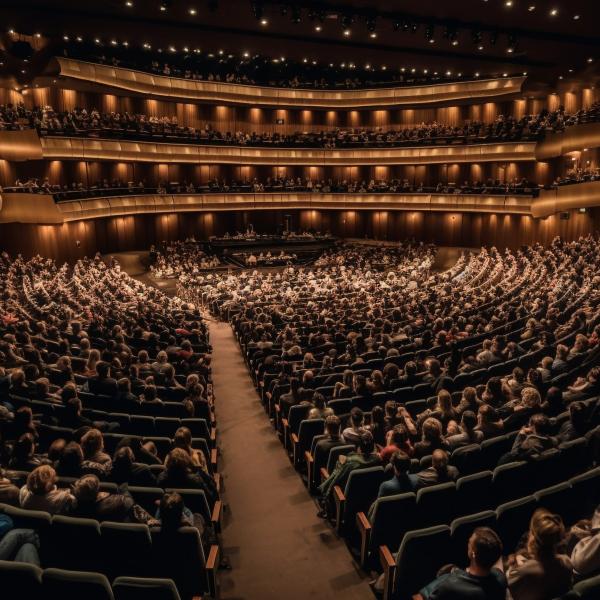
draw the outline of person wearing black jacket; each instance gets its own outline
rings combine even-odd
[[[128,522],[132,521],[133,507],[135,503],[133,498],[125,488],[114,494],[99,490],[100,481],[96,475],[85,475],[75,482],[72,491],[76,501],[68,513],[72,516],[94,519],[101,521]]]
[[[133,486],[141,486],[156,487],[157,483],[156,478],[150,469],[148,465],[136,462],[134,454],[131,448],[127,446],[123,446],[116,451],[114,455],[111,472],[109,478],[109,480],[119,484],[127,483]]]

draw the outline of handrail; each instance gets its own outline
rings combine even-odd
[[[520,93],[526,76],[492,79],[487,79],[415,86],[344,90],[328,90],[296,88],[280,88],[211,81],[183,79],[62,57],[56,57],[59,75],[64,78],[127,91],[131,93],[182,101],[213,102],[256,106],[260,105],[290,107],[330,109],[372,108],[388,108],[392,106],[422,106],[464,101],[503,98]]]

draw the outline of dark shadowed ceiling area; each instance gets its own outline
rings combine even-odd
[[[3,22],[8,29],[30,34],[39,33],[57,43],[65,36],[100,40],[102,44],[127,43],[129,47],[148,45],[153,49],[183,51],[184,47],[241,56],[245,53],[339,65],[351,63],[376,69],[453,72],[462,76],[528,73],[531,80],[550,84],[575,78],[594,78],[600,57],[600,36],[598,32],[600,2],[588,0],[420,0],[297,2],[291,3],[241,0],[61,0],[3,0]]]

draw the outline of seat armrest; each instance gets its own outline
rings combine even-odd
[[[214,448],[216,444],[216,437],[217,431],[215,427],[212,427],[210,431],[210,439],[211,447],[213,447]]]
[[[220,473],[215,472],[214,474],[213,472],[213,478],[217,492],[221,493],[221,483],[222,481]]]
[[[218,452],[216,448],[211,449],[210,458],[211,465],[213,472],[216,471],[217,467],[218,457]]]
[[[346,499],[344,494],[340,486],[334,486],[334,497],[336,509],[335,524],[336,530],[339,535],[341,533],[342,523],[342,517],[345,506]]]
[[[222,508],[222,500],[217,500],[214,505],[211,516],[211,521],[217,532],[219,532],[221,528]]]
[[[314,460],[310,452],[305,450],[304,455],[305,462],[307,466],[307,480],[308,490],[312,492],[313,486],[313,482],[312,480],[314,475],[313,471],[314,465]]]
[[[212,598],[217,599],[219,595],[219,591],[217,579],[217,573],[219,565],[219,555],[220,551],[218,545],[211,545],[205,567],[208,583],[209,593]]]
[[[380,560],[383,571],[384,579],[383,600],[391,600],[393,591],[396,572],[396,563],[393,556],[388,547],[385,545],[379,547]]]
[[[321,482],[322,482],[329,478],[329,473],[325,467],[321,467],[320,470]]]
[[[358,512],[356,516],[356,520],[361,539],[360,550],[360,555],[361,565],[364,569],[366,565],[368,557],[372,527],[367,517],[364,512]]]

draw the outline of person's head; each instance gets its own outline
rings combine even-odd
[[[385,415],[383,407],[377,405],[372,408],[371,417],[371,424],[377,424],[383,426],[385,419]]]
[[[436,449],[432,454],[432,466],[436,471],[441,472],[445,472],[447,468],[448,464],[448,455],[444,450],[440,449]]]
[[[131,384],[129,379],[124,377],[125,378],[120,378],[117,383],[118,385],[118,391],[121,393],[127,393],[131,392]]]
[[[447,413],[451,412],[452,408],[452,401],[451,394],[447,390],[443,389],[438,392],[437,399],[437,404],[439,408],[443,413]]]
[[[43,377],[44,378],[38,378],[35,382],[35,391],[38,398],[43,398],[48,394],[49,390],[50,383],[47,378]]]
[[[143,392],[144,399],[146,402],[150,402],[154,401],[157,397],[157,389],[155,385],[145,385]]]
[[[440,440],[442,435],[442,427],[441,422],[434,418],[430,417],[423,422],[422,435],[423,439],[432,442],[436,442]]]
[[[410,468],[411,463],[411,459],[404,451],[398,450],[391,456],[390,462],[393,468],[395,476],[399,477],[408,473]]]
[[[405,426],[401,424],[397,424],[391,431],[390,436],[390,440],[391,444],[399,448],[403,447],[406,442],[408,438],[408,433]]]
[[[192,435],[190,429],[186,427],[179,427],[176,431],[174,437],[174,447],[185,449],[187,451],[191,448],[192,444]]]
[[[77,394],[77,389],[76,385],[72,382],[67,382],[61,390],[61,398],[63,403],[67,403],[72,399],[77,399],[78,395]]]
[[[562,390],[558,387],[554,386],[549,388],[546,394],[546,401],[550,406],[555,407],[562,407],[563,403],[563,395]]]
[[[84,435],[81,439],[81,445],[85,460],[94,457],[98,453],[102,451],[104,446],[102,433],[97,429],[91,429],[84,434]]]
[[[113,460],[113,470],[129,471],[135,461],[135,457],[133,452],[131,448],[127,446],[122,446],[116,450]]]
[[[536,434],[542,436],[549,435],[550,429],[550,422],[549,418],[545,415],[539,413],[534,415],[530,419],[529,424],[535,433]]]
[[[61,474],[72,473],[76,473],[80,471],[83,460],[83,453],[80,445],[75,442],[69,442],[65,447],[58,461],[57,467]]]
[[[35,495],[42,496],[50,492],[54,487],[56,480],[56,472],[50,465],[42,465],[35,469],[28,475],[26,485],[28,490]]]
[[[525,407],[533,409],[540,406],[541,402],[540,392],[535,388],[531,387],[527,387],[522,390],[521,397],[522,403]]]
[[[364,414],[362,410],[358,407],[354,407],[351,409],[350,416],[351,422],[353,427],[357,428],[362,426],[364,421]]]
[[[530,555],[543,562],[547,561],[553,558],[557,552],[557,548],[564,538],[565,532],[564,525],[560,516],[552,513],[545,509],[541,508],[535,511],[530,522],[529,533],[527,547]]]
[[[339,437],[340,433],[341,426],[341,422],[338,416],[334,415],[329,415],[325,420],[325,427],[328,434],[333,437]]]
[[[480,419],[483,424],[489,424],[498,422],[499,419],[497,411],[491,406],[487,404],[482,404],[478,410],[478,415]]]
[[[553,360],[553,358],[549,356],[545,356],[547,357],[542,358],[541,363],[542,368],[548,370],[550,370],[552,366]]]
[[[362,455],[369,455],[373,453],[375,448],[375,444],[373,436],[370,431],[364,431],[360,436],[360,438],[358,446]]]
[[[417,371],[417,366],[416,362],[412,361],[408,361],[404,367],[404,371],[405,375],[409,376],[413,376],[416,375]]]
[[[318,392],[314,392],[312,398],[312,402],[313,404],[316,408],[321,410],[325,408],[325,404],[326,402],[325,398],[322,394]]]
[[[181,448],[173,448],[169,453],[166,460],[165,466],[168,472],[172,474],[186,474],[192,470],[193,466],[192,460],[188,452]]]
[[[33,435],[30,433],[23,433],[19,438],[14,444],[12,454],[15,459],[19,461],[25,461],[32,457],[34,453],[35,445],[35,441]]]
[[[92,505],[96,500],[98,495],[100,482],[96,475],[88,474],[78,479],[73,486],[73,494],[77,501],[78,505]]]
[[[462,393],[462,398],[467,402],[469,406],[475,406],[477,399],[477,393],[475,388],[469,386],[464,389]]]
[[[560,360],[566,360],[568,356],[569,350],[567,346],[563,344],[559,344],[556,349],[556,358]]]
[[[163,495],[160,501],[160,508],[161,530],[176,531],[181,527],[184,507],[184,501],[180,494],[176,492],[168,492]]]
[[[478,568],[485,573],[489,572],[490,570],[502,555],[503,548],[502,543],[498,535],[491,528],[485,527],[479,527],[475,529],[468,542],[468,555],[470,563]]]
[[[82,404],[80,399],[76,397],[69,399],[65,406],[66,406],[66,412],[70,417],[78,416],[81,412],[82,408]]]
[[[477,417],[473,411],[468,410],[463,413],[461,419],[461,426],[465,431],[470,432],[474,429],[477,424]]]
[[[59,439],[54,440],[48,449],[47,455],[49,460],[53,462],[57,461],[61,456],[66,446],[66,440],[62,438],[57,438]]]
[[[109,375],[110,370],[110,366],[109,362],[101,361],[97,363],[96,367],[96,371],[98,375],[99,378],[107,378]]]

